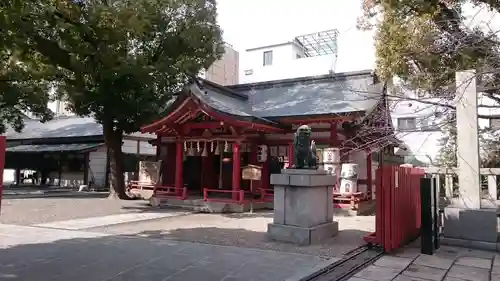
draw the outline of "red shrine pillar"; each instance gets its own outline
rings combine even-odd
[[[176,142],[175,165],[175,183],[176,193],[178,196],[182,195],[183,181],[183,144],[180,140]]]
[[[240,146],[238,142],[234,142],[232,146],[233,161],[232,172],[232,189],[234,192],[232,195],[232,199],[234,200],[238,200],[239,194],[235,192],[241,190],[240,189],[241,177],[240,157],[239,146]]]
[[[268,147],[267,151],[266,160],[263,164],[262,162],[262,167],[261,176],[260,187],[265,190],[270,189],[270,179],[269,160],[269,154],[270,156],[269,146],[266,147]]]
[[[288,169],[292,168],[293,162],[293,151],[294,153],[293,143],[290,143],[288,146],[288,154],[287,152],[288,158]]]

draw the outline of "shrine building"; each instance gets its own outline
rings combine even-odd
[[[375,183],[375,169],[378,165],[380,152],[385,155],[392,154],[397,141],[393,136],[393,129],[385,93],[386,85],[378,80],[371,70],[238,85],[223,86],[197,78],[181,92],[177,94],[162,118],[142,127],[140,132],[156,134],[157,138],[152,142],[157,148],[157,160],[162,160],[160,181],[155,189],[155,196],[180,200],[198,200],[239,204],[273,202],[273,190],[270,184],[270,172],[276,172],[276,164],[286,169],[293,165],[293,136],[298,126],[306,124],[312,128],[312,139],[316,142],[319,167],[337,174],[337,182],[331,182],[335,193],[333,200],[337,207],[356,208],[359,202],[372,200]],[[357,176],[352,188],[339,188],[340,166],[344,163],[352,163],[357,165]],[[248,165],[259,170],[260,180],[242,180],[242,168]]]

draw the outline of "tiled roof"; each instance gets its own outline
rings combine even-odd
[[[354,72],[331,74],[321,76],[307,77],[257,83],[222,86],[206,80],[198,78],[193,79],[194,83],[189,86],[188,90],[199,100],[213,109],[240,118],[251,119],[261,122],[276,124],[273,119],[277,117],[340,114],[359,112],[369,113],[381,101],[384,89],[384,83],[374,83],[375,76],[371,70]],[[173,99],[163,116],[171,112],[181,104],[186,95],[179,94]]]
[[[248,97],[245,95],[233,92],[225,88],[207,81],[201,84],[193,84],[190,86],[190,90],[193,95],[201,101],[217,111],[237,117],[249,120],[252,119],[258,122],[263,123],[275,124],[277,123],[260,116],[254,112],[252,106],[248,101]]]
[[[56,138],[71,138],[80,137],[103,136],[103,132],[102,125],[98,123],[92,117],[65,116],[57,117],[47,122],[43,123],[35,119],[25,119],[25,128],[19,133],[15,132],[12,128],[8,128],[4,135],[9,140],[43,139]],[[155,137],[148,134],[136,133],[129,134],[126,136],[137,137],[147,139],[151,139]]]
[[[102,136],[103,132],[102,126],[96,122],[93,118],[85,117],[70,116],[68,117],[61,117],[55,118],[50,121],[43,123],[33,119],[25,120],[25,128],[19,133],[15,132],[12,128],[8,128],[5,134],[8,140],[21,139],[59,138],[70,137]]]
[[[344,113],[370,110],[380,101],[383,88],[383,83],[374,84],[374,77],[371,71],[362,71],[364,72],[344,73],[314,77],[308,77],[258,83],[229,86],[228,88],[248,96],[249,102],[252,106],[252,112],[258,116],[263,117],[277,117]]]
[[[77,143],[72,144],[52,144],[30,145],[20,145],[6,148],[6,152],[26,153],[41,152],[63,152],[76,151],[74,152],[93,150],[105,144],[99,143],[92,144],[84,143],[81,144]]]

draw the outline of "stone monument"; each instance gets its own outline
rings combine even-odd
[[[333,205],[332,200],[333,186],[337,178],[326,171],[317,170],[315,145],[311,138],[311,130],[309,126],[303,125],[298,128],[294,138],[294,165],[292,169],[284,169],[281,174],[271,174],[271,183],[274,187],[274,221],[268,225],[268,235],[270,239],[302,245],[317,243],[334,236],[338,233],[338,222],[333,221]]]
[[[478,98],[476,84],[476,75],[475,71],[463,71],[456,74],[457,91],[456,98],[457,147],[459,198],[453,198],[450,205],[444,208],[444,235],[443,244],[461,244],[470,245],[470,241],[476,241],[481,242],[483,246],[489,243],[493,249],[496,247],[498,232],[497,227],[497,207],[494,201],[490,202],[481,199],[480,165],[478,131]]]

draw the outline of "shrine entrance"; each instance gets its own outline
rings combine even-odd
[[[189,156],[184,159],[183,165],[183,181],[188,190],[188,195],[197,195],[201,196],[202,192],[202,161],[203,160],[201,156]]]

